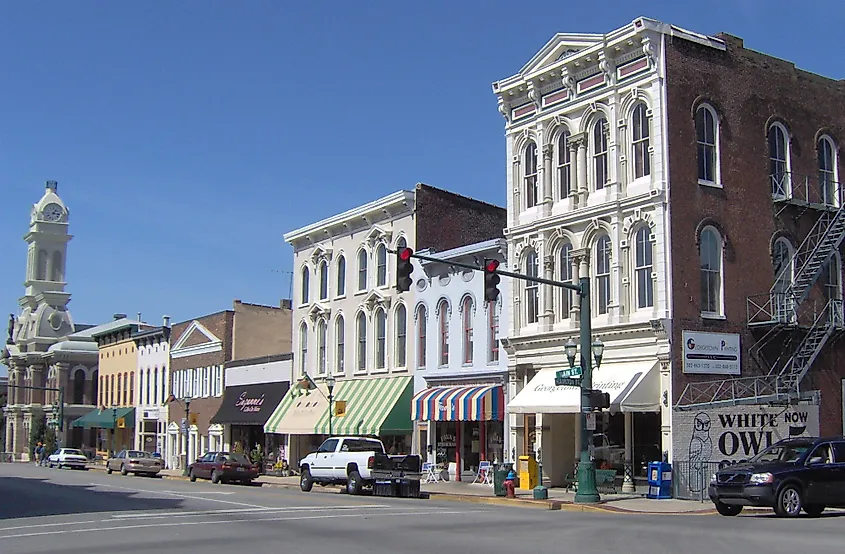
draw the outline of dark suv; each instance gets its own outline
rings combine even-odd
[[[812,517],[818,517],[826,507],[845,507],[845,437],[831,438],[799,438],[782,440],[767,448],[751,459],[722,469],[710,478],[709,495],[721,516],[737,516],[745,506],[771,507],[779,517],[797,517],[802,510]]]

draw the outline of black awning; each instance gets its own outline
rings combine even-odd
[[[210,421],[213,424],[254,425],[263,426],[267,421],[289,389],[289,382],[275,382],[269,383],[243,385],[226,387],[220,408]]]

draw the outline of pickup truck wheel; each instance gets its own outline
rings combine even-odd
[[[353,495],[360,495],[362,488],[362,480],[360,475],[357,470],[353,470],[349,472],[347,480],[347,490],[348,494]]]
[[[301,491],[305,492],[309,492],[312,490],[314,482],[311,478],[310,470],[306,468],[301,471],[300,485]]]
[[[719,502],[716,502],[715,506],[718,513],[723,516],[735,516],[739,515],[742,511],[743,507],[735,505],[730,505]]]
[[[801,492],[796,485],[785,485],[777,495],[777,501],[775,507],[775,513],[780,517],[789,517],[793,518],[799,516],[803,507],[803,501]]]

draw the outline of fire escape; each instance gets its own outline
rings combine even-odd
[[[747,301],[747,325],[753,333],[762,335],[748,351],[762,369],[759,375],[691,383],[686,386],[676,407],[681,410],[730,405],[793,401],[801,396],[801,383],[824,347],[843,331],[843,308],[838,287],[825,287],[824,301],[810,298],[812,289],[824,273],[845,237],[845,206],[835,200],[841,197],[840,185],[824,174],[818,180],[807,178],[797,183],[793,174],[771,175],[775,208],[779,217],[787,209],[796,210],[795,220],[811,210],[819,215],[814,225],[795,252],[790,263],[785,263],[768,293],[749,297]]]

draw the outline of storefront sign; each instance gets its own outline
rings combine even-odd
[[[263,404],[265,397],[264,393],[259,397],[250,398],[245,390],[238,398],[235,404],[235,407],[244,413],[259,412]]]
[[[718,374],[741,375],[740,358],[740,336],[736,334],[714,333],[690,331],[684,330],[683,335],[683,372],[694,374]]]

